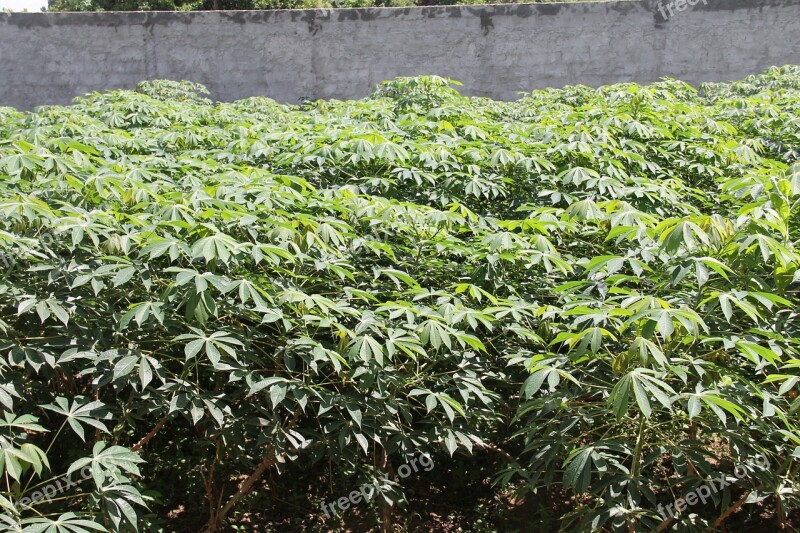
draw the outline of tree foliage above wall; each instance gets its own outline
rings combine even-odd
[[[318,7],[314,0],[50,0],[48,10],[53,11],[163,11],[186,10],[209,10],[213,9],[238,10],[287,8]]]
[[[49,11],[159,11],[224,10],[298,9],[303,8],[389,7],[439,5],[505,3],[489,0],[49,0]],[[532,3],[548,3],[556,0],[532,0]],[[579,0],[559,0],[570,2]]]

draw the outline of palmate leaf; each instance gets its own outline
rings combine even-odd
[[[626,321],[625,326],[636,323],[644,323],[641,327],[641,337],[648,339],[656,332],[660,334],[663,339],[667,340],[673,337],[676,333],[684,332],[693,337],[698,337],[703,332],[709,332],[708,326],[696,311],[689,309],[654,308],[656,309],[643,309],[634,314]]]
[[[106,448],[106,442],[98,441],[93,448],[93,456],[79,459],[72,463],[67,471],[68,475],[87,466],[91,467],[93,480],[99,489],[125,480],[120,474],[123,472],[141,477],[137,464],[145,462],[139,455],[122,446],[113,446]],[[111,479],[110,483],[106,485],[106,479]]]
[[[218,233],[209,237],[201,238],[192,245],[191,252],[193,258],[203,258],[207,263],[218,259],[226,264],[242,249],[242,245],[233,238],[228,235]]]
[[[745,341],[739,341],[734,344],[739,351],[739,352],[758,366],[762,366],[762,361],[776,366],[781,363],[782,357],[770,348],[767,348],[753,342]]]
[[[599,352],[606,338],[613,341],[617,340],[616,335],[608,329],[597,326],[591,327],[575,333],[569,332],[563,332],[558,334],[551,344],[552,345],[564,342],[579,355],[584,354],[588,348],[594,354]]]
[[[352,341],[349,349],[348,354],[351,359],[359,359],[365,363],[367,363],[374,358],[381,367],[384,362],[383,358],[384,348],[372,335],[364,335],[356,338]]]
[[[127,328],[133,319],[139,328],[153,316],[159,324],[163,324],[164,318],[164,306],[163,302],[140,302],[142,303],[132,304],[127,312],[122,317],[119,322],[119,329],[123,330]]]
[[[593,460],[598,459],[599,456],[593,447],[585,447],[573,449],[564,464],[564,473],[563,480],[565,484],[572,487],[578,494],[582,494],[586,492],[591,481],[592,473]]]
[[[250,389],[248,393],[248,396],[255,394],[266,388],[279,383],[287,383],[290,381],[285,378],[275,376],[254,382],[250,385]],[[250,380],[251,376],[248,376],[248,380]]]
[[[462,416],[467,416],[461,404],[450,396],[442,393],[436,393],[434,394],[440,405],[444,410],[448,419],[452,422],[454,421],[456,412]]]
[[[691,250],[695,249],[701,245],[709,245],[710,241],[708,236],[702,228],[696,223],[690,220],[673,219],[662,222],[653,230],[655,235],[658,235],[663,248],[667,253],[674,254],[682,247]]]
[[[401,329],[395,330],[391,328],[388,332],[388,336],[384,341],[388,357],[392,359],[398,351],[413,359],[421,356],[423,357],[427,354],[420,343],[420,339],[408,331]]]
[[[734,305],[742,311],[754,322],[758,323],[764,319],[754,305],[746,301],[747,293],[737,291],[732,293],[723,293],[714,291],[706,300],[700,303],[703,305],[712,300],[716,299],[726,320],[730,321],[733,316],[733,307]]]
[[[632,358],[638,356],[640,365],[646,367],[651,365],[651,358],[657,365],[666,366],[669,362],[661,349],[656,343],[641,337],[637,337],[631,344],[629,350],[629,357]]]
[[[746,415],[745,410],[741,407],[721,396],[720,391],[712,389],[704,390],[699,383],[695,393],[683,395],[687,400],[687,412],[690,419],[697,417],[701,413],[704,406],[712,411],[719,419],[724,426],[727,422],[727,414],[731,414],[738,420],[743,420]]]
[[[13,532],[21,531],[21,525],[17,520],[18,511],[13,502],[4,496],[0,494],[0,510],[5,511],[0,513],[0,528],[4,527],[3,531],[15,531]]]
[[[616,418],[621,419],[625,416],[629,408],[631,391],[633,392],[636,403],[640,411],[646,418],[650,418],[652,411],[650,398],[654,398],[665,408],[671,410],[673,402],[671,398],[677,394],[669,385],[659,378],[654,370],[643,368],[637,368],[623,376],[611,390],[608,401]]]
[[[46,453],[37,446],[31,443],[25,443],[20,446],[20,456],[26,463],[30,464],[36,474],[41,477],[43,469],[45,466],[49,471],[50,467]]]
[[[388,277],[394,281],[399,288],[401,281],[407,285],[412,288],[418,288],[420,287],[419,283],[406,273],[395,269],[381,269],[378,273],[378,275],[383,275]]]
[[[568,169],[562,172],[557,176],[562,182],[562,184],[566,185],[570,184],[579,185],[583,182],[593,178],[599,178],[600,174],[593,169],[580,167],[573,167],[575,168]]]
[[[21,483],[22,474],[27,466],[31,466],[37,475],[41,476],[43,465],[49,467],[47,457],[44,451],[32,444],[28,443],[22,444],[19,449],[4,439],[0,443],[0,472]]]
[[[202,352],[206,354],[212,365],[216,366],[220,363],[223,354],[235,360],[237,351],[237,347],[242,347],[245,345],[239,340],[230,336],[227,332],[219,331],[207,336],[201,331],[195,328],[190,328],[196,333],[179,335],[173,340],[178,341],[189,340],[184,349],[186,360],[192,359]]]
[[[174,263],[182,254],[187,256],[192,253],[190,247],[182,241],[174,238],[153,236],[149,238],[146,245],[141,247],[139,257],[147,257],[150,261],[158,258],[167,253],[169,258]]]
[[[130,379],[128,377],[138,367],[138,375],[143,391],[152,381],[154,376],[159,378],[163,383],[165,379],[163,367],[156,358],[147,355],[143,353],[138,353],[134,352],[130,355],[121,355],[132,352],[129,350],[112,350],[104,353],[106,358],[109,362],[114,361],[113,374],[112,380]],[[118,354],[122,356],[117,359]]]
[[[604,211],[600,209],[596,202],[590,199],[584,199],[573,203],[567,208],[566,212],[569,216],[574,217],[578,220],[583,221],[593,221],[605,219],[606,215]]]
[[[13,383],[0,383],[0,403],[4,407],[9,409],[13,411],[14,407],[14,398],[20,398],[20,395],[17,389]]]
[[[546,380],[550,391],[554,391],[560,385],[562,377],[576,385],[580,386],[581,384],[568,370],[563,369],[564,360],[556,358],[543,359],[541,355],[532,359],[530,365],[531,374],[525,381],[522,386],[522,394],[524,398],[533,398],[540,390]],[[554,361],[557,364],[547,364]]]
[[[43,300],[39,300],[34,297],[21,301],[18,306],[17,314],[22,315],[32,310],[35,310],[41,322],[44,323],[53,316],[64,325],[68,325],[70,320],[70,311],[64,307],[63,303],[54,298],[50,298]]]
[[[435,350],[439,350],[443,346],[448,349],[452,349],[451,328],[445,324],[443,324],[432,318],[425,321],[421,329],[418,333],[420,339],[423,345],[428,344]]]
[[[56,519],[41,517],[29,518],[23,519],[20,523],[23,527],[24,533],[80,533],[103,532],[109,531],[105,527],[96,522],[84,519],[71,512],[62,514]]]
[[[782,395],[785,394],[795,387],[800,381],[800,376],[789,375],[785,374],[772,374],[763,381],[764,384],[768,383],[783,382],[778,390],[778,394]]]
[[[770,259],[774,257],[775,263],[781,267],[785,268],[790,265],[798,262],[798,252],[792,248],[786,246],[776,239],[767,235],[756,233],[745,237],[740,245],[741,252],[758,251],[765,264],[769,263]]]
[[[114,524],[114,531],[120,531],[125,529],[125,521],[132,526],[134,530],[138,530],[138,518],[136,510],[132,503],[145,508],[148,507],[141,494],[135,487],[127,484],[112,484],[101,488],[99,491],[102,495],[112,523]]]
[[[99,419],[108,418],[109,414],[104,403],[97,401],[91,401],[88,399],[80,396],[73,399],[71,406],[68,399],[63,397],[59,397],[55,398],[55,404],[48,404],[40,406],[44,409],[50,410],[66,417],[66,421],[81,440],[85,440],[85,434],[82,424],[86,424],[104,432],[109,433],[108,429]]]
[[[16,415],[10,412],[4,411],[3,414],[3,419],[0,419],[0,428],[14,428],[28,432],[47,432],[49,431],[38,423],[38,418],[31,415]]]

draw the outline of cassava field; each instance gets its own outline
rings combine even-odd
[[[33,532],[138,531],[620,531],[797,531],[800,446],[800,67],[783,67],[737,82],[692,87],[678,81],[535,91],[513,102],[461,97],[450,81],[432,76],[385,81],[367,99],[282,105],[264,97],[214,104],[198,84],[156,81],[26,113],[0,109],[0,530]]]

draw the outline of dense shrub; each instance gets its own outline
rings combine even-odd
[[[420,454],[499,457],[496,486],[542,495],[561,493],[572,509],[560,521],[566,531],[690,530],[724,522],[735,508],[763,512],[777,525],[796,504],[798,433],[800,241],[800,69],[786,66],[738,83],[706,85],[701,92],[679,81],[535,91],[512,103],[462,97],[442,78],[405,78],[386,82],[362,101],[319,101],[291,107],[263,98],[213,104],[199,85],[162,81],[141,83],[136,90],[87,95],[68,107],[42,107],[30,114],[0,107],[0,333],[0,403],[4,412],[0,442],[0,520],[10,530],[189,530],[164,521],[172,509],[185,505],[213,531],[238,520],[269,475],[276,495],[301,471],[323,477],[311,497],[327,500],[367,481],[378,486],[376,519],[388,530],[391,506],[405,504],[405,487],[385,476]],[[749,468],[746,477],[674,519],[663,520],[655,509],[763,455],[772,468]],[[47,501],[32,492],[83,470],[90,477]]]
[[[158,11],[231,10],[297,9],[308,8],[347,8],[370,7],[395,7],[441,5],[485,4],[498,3],[551,3],[555,1],[566,2],[574,2],[582,0],[527,0],[523,2],[503,2],[484,0],[49,0],[48,11]]]

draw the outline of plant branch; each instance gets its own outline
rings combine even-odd
[[[714,523],[713,526],[715,528],[719,528],[723,524],[725,520],[741,508],[750,494],[750,491],[748,491],[743,494],[739,500],[727,508]]]
[[[163,416],[153,428],[141,440],[134,444],[131,448],[132,451],[138,451],[143,447],[158,434],[165,425],[169,418],[169,414]]]

